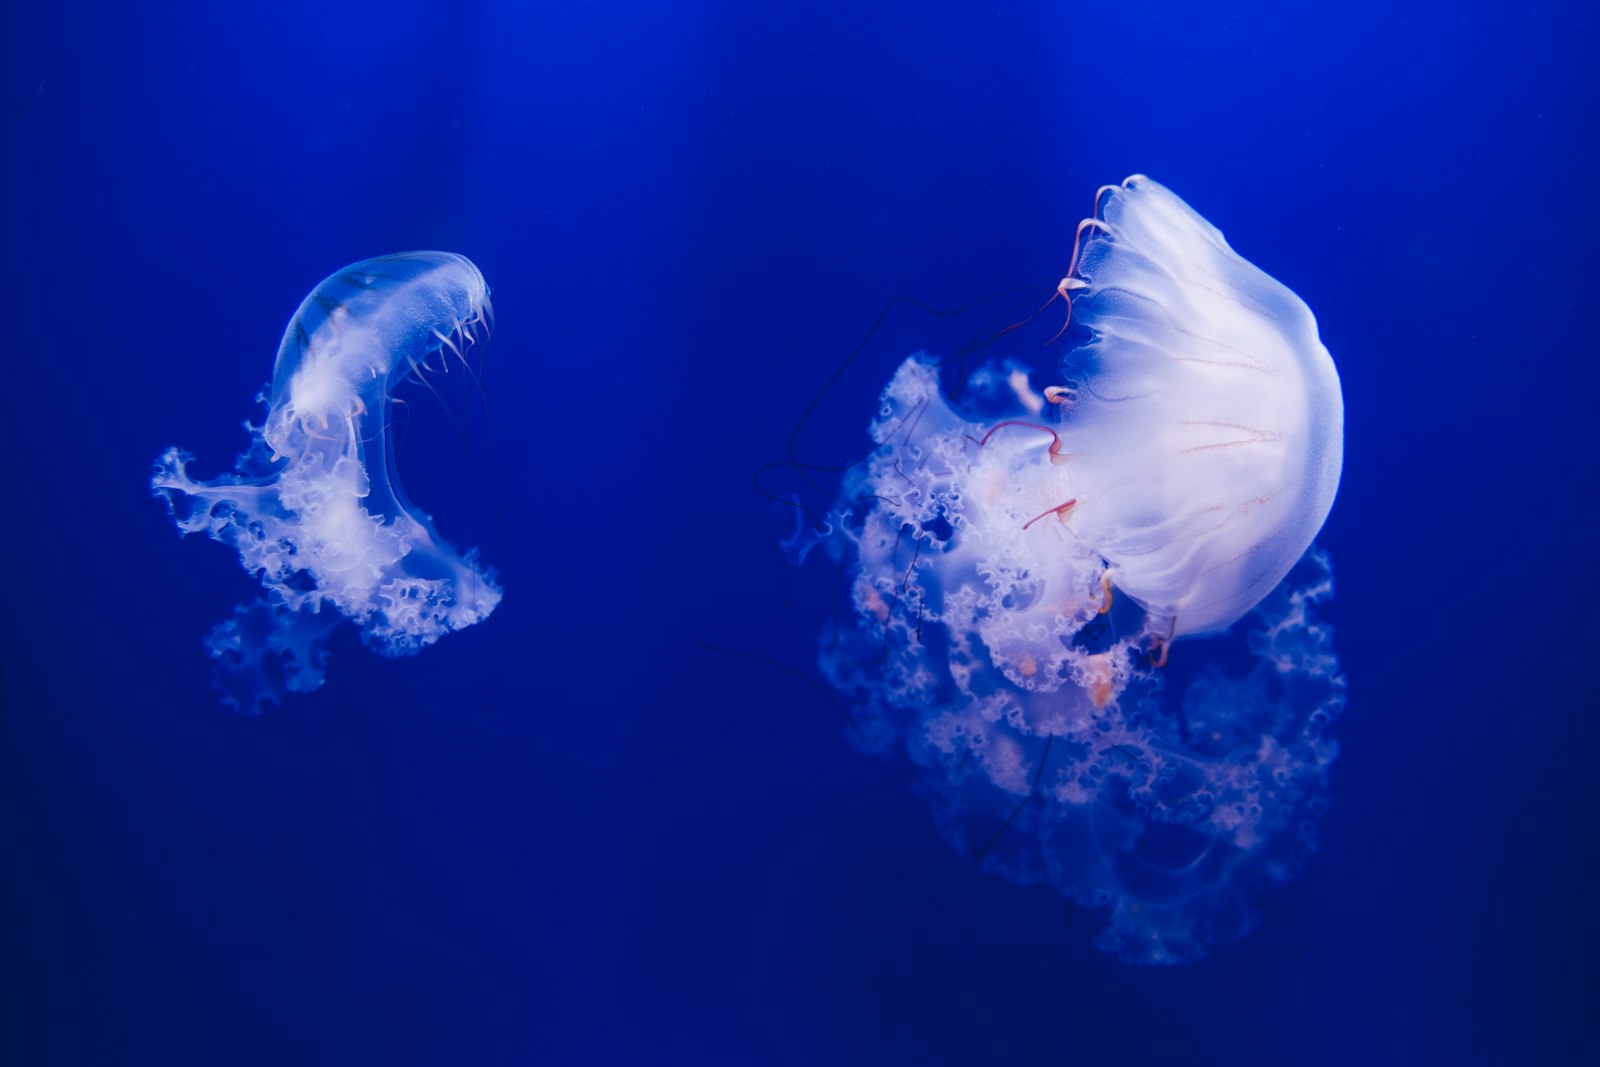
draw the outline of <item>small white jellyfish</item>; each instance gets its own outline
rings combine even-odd
[[[1021,882],[1046,880],[1106,920],[1098,944],[1133,963],[1192,961],[1251,929],[1258,893],[1292,876],[1312,849],[1335,747],[1325,731],[1344,703],[1344,678],[1316,606],[1332,593],[1328,562],[1310,546],[1332,503],[1342,463],[1342,403],[1337,375],[1304,302],[1230,249],[1219,232],[1163,186],[1140,176],[1100,191],[1095,216],[1083,222],[1062,293],[1092,340],[1067,354],[1058,382],[1038,391],[1011,367],[982,366],[963,391],[994,418],[977,420],[941,393],[935,361],[920,355],[905,361],[886,388],[871,433],[878,448],[845,476],[840,502],[817,538],[851,573],[854,614],[825,628],[819,664],[856,706],[857,738],[878,751],[902,744],[927,773],[927,793],[946,838],[987,868]],[[1235,651],[1212,659],[1204,648],[1165,670],[1170,642],[1225,631]]]
[[[472,553],[459,554],[440,537],[429,518],[409,501],[397,476],[389,417],[392,391],[437,352],[458,360],[486,334],[490,313],[488,289],[478,269],[463,256],[440,252],[414,252],[365,260],[329,276],[308,295],[287,328],[275,362],[266,418],[233,472],[205,482],[188,475],[191,456],[173,447],[160,458],[151,485],[167,501],[183,534],[201,532],[238,550],[243,567],[261,580],[268,598],[243,605],[206,640],[217,663],[216,681],[226,703],[250,712],[280,700],[284,691],[307,691],[321,684],[325,632],[342,616],[360,626],[366,644],[389,656],[414,653],[445,634],[487,618],[502,596],[492,574]]]

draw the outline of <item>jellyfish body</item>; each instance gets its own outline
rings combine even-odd
[[[1096,338],[1072,357],[1087,375],[1070,412],[1068,483],[1080,502],[1073,517],[1076,530],[1114,567],[1113,582],[1152,614],[1171,619],[1174,636],[1222,631],[1266,596],[1307,549],[1331,507],[1341,470],[1343,412],[1339,378],[1308,307],[1295,293],[1232,251],[1218,230],[1162,185],[1138,175],[1106,191],[1078,263],[1074,309],[1091,327]]]
[[[237,549],[244,568],[259,578],[268,596],[242,606],[206,640],[217,663],[216,679],[225,702],[249,712],[280,700],[284,691],[306,691],[321,684],[325,633],[342,617],[357,624],[367,645],[390,657],[414,653],[446,634],[488,617],[501,595],[492,573],[471,553],[459,554],[439,536],[430,519],[409,501],[397,476],[389,419],[392,391],[438,351],[454,358],[478,340],[489,316],[488,286],[467,258],[443,252],[418,252],[364,260],[328,277],[307,296],[287,328],[275,364],[265,420],[231,474],[199,481],[187,473],[191,456],[173,447],[159,459],[151,488],[166,499],[183,534],[202,532]]]
[[[852,612],[824,629],[820,666],[853,702],[858,740],[872,751],[902,746],[925,770],[924,787],[947,839],[982,866],[1019,882],[1045,881],[1104,917],[1100,946],[1133,963],[1189,962],[1252,928],[1256,895],[1293,875],[1312,849],[1334,747],[1325,730],[1343,704],[1344,682],[1318,607],[1332,592],[1327,557],[1306,550],[1327,512],[1339,471],[1341,408],[1336,377],[1306,307],[1286,289],[1232,253],[1215,230],[1167,190],[1139,178],[1113,192],[1066,287],[1094,340],[1066,357],[1063,389],[1046,391],[1051,406],[1001,368],[981,368],[966,384],[971,405],[1001,417],[974,419],[941,395],[935,362],[921,355],[904,362],[887,387],[871,431],[878,448],[846,476],[841,501],[820,539],[851,575]],[[1151,653],[1175,637],[1188,639],[1170,668],[1153,668]]]

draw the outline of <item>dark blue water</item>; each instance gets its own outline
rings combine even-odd
[[[1595,238],[1596,23],[1586,4],[1102,5],[615,5],[406,3],[13,7],[0,37],[7,343],[0,812],[0,1061],[19,1064],[540,1063],[1583,1063],[1596,1058],[1596,649]],[[818,389],[895,295],[949,308],[1003,289],[1025,302],[1049,294],[1095,187],[1140,170],[1170,185],[1314,307],[1345,384],[1345,480],[1321,540],[1335,561],[1340,652],[1351,683],[1321,849],[1298,880],[1270,895],[1260,930],[1189,969],[1131,969],[1092,949],[1093,922],[1054,894],[985,876],[941,841],[904,765],[855,752],[833,705],[804,680],[831,593],[777,551],[788,524],[751,486]],[[345,262],[414,247],[469,254],[493,286],[498,325],[483,370],[487,396],[407,394],[406,487],[457,545],[480,545],[507,589],[494,617],[411,660],[384,661],[343,632],[324,688],[255,719],[218,708],[199,638],[253,588],[226,548],[178,537],[146,486],[156,453],[181,443],[213,474],[241,448],[284,323],[310,286]],[[825,464],[859,449],[882,382],[906,352],[960,341],[950,322],[904,306],[893,314],[806,427],[801,453]]]

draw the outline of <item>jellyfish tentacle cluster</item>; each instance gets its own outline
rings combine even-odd
[[[957,409],[941,393],[936,360],[918,354],[902,364],[887,386],[870,432],[878,448],[846,476],[839,503],[819,539],[852,572],[851,611],[824,628],[821,669],[856,707],[855,735],[870,750],[902,748],[924,769],[923,786],[946,838],[985,868],[1020,882],[1046,882],[1103,917],[1099,945],[1131,963],[1192,962],[1253,927],[1260,892],[1293,876],[1313,848],[1335,746],[1326,729],[1344,703],[1344,682],[1320,608],[1332,593],[1329,560],[1310,545],[1332,504],[1342,451],[1342,404],[1336,371],[1303,301],[1235,253],[1212,226],[1162,185],[1138,176],[1097,193],[1095,215],[1081,226],[1063,293],[1091,340],[1064,356],[1060,384],[1039,394],[1000,367],[979,370],[963,392],[974,407],[1015,412],[986,422]]]
[[[329,276],[306,297],[285,332],[275,363],[265,419],[232,472],[206,481],[189,475],[192,456],[174,447],[160,457],[151,485],[168,503],[181,533],[201,533],[235,548],[245,569],[262,581],[266,596],[242,605],[206,639],[223,702],[250,713],[279,702],[287,691],[309,691],[322,684],[326,635],[341,618],[357,624],[367,645],[390,657],[415,653],[447,633],[483,620],[493,611],[502,594],[493,574],[472,552],[459,553],[440,537],[429,517],[409,500],[398,477],[389,418],[393,389],[409,377],[421,377],[435,352],[455,359],[484,336],[490,316],[488,288],[476,267],[463,256],[440,252],[417,252],[363,260]]]

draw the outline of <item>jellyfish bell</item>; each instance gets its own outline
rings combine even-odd
[[[341,616],[357,624],[367,645],[390,657],[413,653],[444,636],[490,615],[502,595],[493,575],[471,552],[460,554],[438,535],[430,518],[407,498],[398,476],[389,419],[393,390],[409,377],[423,378],[431,356],[458,359],[485,334],[490,313],[487,286],[477,268],[460,254],[419,252],[368,259],[330,275],[305,298],[286,330],[275,362],[266,418],[232,472],[207,481],[189,476],[190,455],[171,448],[159,459],[151,488],[168,502],[181,533],[205,533],[237,549],[244,569],[260,578],[268,597],[245,605],[208,637],[224,702],[250,711],[280,700],[285,690],[303,691],[321,684],[326,633]]]
[[[1218,230],[1164,186],[1141,175],[1101,192],[1096,216],[1079,231],[1087,236],[1063,290],[1071,295],[1075,317],[1093,330],[1093,340],[1068,358],[1084,377],[1065,418],[1072,459],[1067,480],[1080,502],[1072,518],[1076,529],[1113,568],[1112,581],[1150,614],[1170,620],[1172,636],[1214,633],[1239,620],[1277,585],[1306,550],[1331,509],[1342,464],[1343,405],[1338,375],[1309,308],[1294,292],[1234,252]]]
[[[435,537],[427,516],[408,502],[397,476],[393,435],[386,432],[394,390],[407,379],[426,381],[424,368],[435,354],[442,355],[445,369],[485,335],[491,313],[486,282],[471,261],[455,253],[416,252],[369,259],[331,275],[307,295],[285,331],[274,366],[269,413],[261,435],[274,453],[301,461],[316,454],[331,471],[342,457],[352,459],[368,482],[363,497],[367,511],[404,523],[415,523],[428,537]],[[380,445],[380,456],[368,456],[372,447]]]

